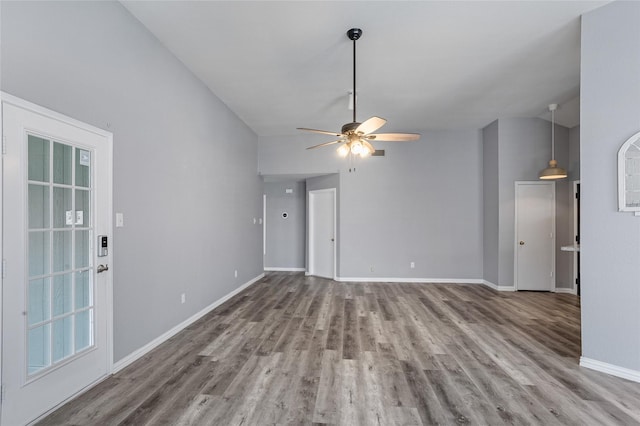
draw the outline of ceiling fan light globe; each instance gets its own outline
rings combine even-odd
[[[351,148],[351,152],[355,155],[360,155],[363,150],[363,146],[361,142],[357,141],[357,142],[352,143]]]
[[[338,155],[342,157],[346,157],[348,154],[350,150],[346,143],[337,148]]]

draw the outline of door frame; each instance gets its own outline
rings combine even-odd
[[[518,187],[526,185],[545,185],[550,186],[552,193],[552,197],[551,201],[552,205],[552,213],[551,217],[552,221],[551,226],[551,230],[552,238],[550,238],[551,244],[551,262],[552,276],[549,285],[548,291],[552,292],[555,291],[556,285],[556,186],[554,181],[515,181],[514,202],[515,207],[514,226],[514,290],[518,292],[518,231]]]
[[[4,159],[5,150],[4,125],[2,121],[4,104],[8,104],[31,112],[84,130],[98,135],[105,138],[107,144],[106,153],[107,171],[107,187],[102,190],[106,192],[107,235],[111,240],[111,251],[114,247],[113,228],[113,134],[107,131],[51,110],[5,92],[0,91],[0,129],[2,133],[2,158]],[[56,408],[108,377],[113,371],[113,274],[106,274],[106,300],[103,301],[106,312],[106,358],[105,375],[95,382],[86,384],[80,391],[38,417],[35,421],[45,416]],[[4,222],[4,207],[2,203],[4,183],[4,176],[3,161],[0,161],[0,223]],[[4,287],[4,259],[3,255],[4,237],[0,225],[0,259],[2,259],[2,274],[0,282]],[[4,366],[2,358],[2,339],[0,339],[0,383],[2,383]],[[0,290],[0,330],[2,330],[3,307],[2,292]],[[115,267],[113,254],[110,258],[111,270]],[[95,209],[95,199],[92,207]],[[0,402],[0,417],[2,406]]]
[[[336,188],[329,188],[325,189],[313,190],[308,191],[309,202],[308,215],[309,220],[308,227],[308,245],[309,261],[307,275],[314,275],[314,253],[313,246],[315,241],[314,228],[315,215],[314,208],[314,196],[320,193],[325,193],[329,192],[332,194],[333,202],[333,236],[334,240],[333,249],[333,275],[332,279],[336,281],[337,275],[336,273],[337,269],[337,245],[338,241],[337,236],[337,221]]]
[[[578,185],[581,183],[579,179],[572,182],[573,216],[573,243],[580,245],[576,240],[579,234],[579,213],[578,206],[580,202],[578,189]],[[573,263],[573,271],[571,283],[572,283],[572,294],[578,294],[578,285],[576,281],[578,279],[579,275],[578,257],[580,255],[578,251],[572,251]]]

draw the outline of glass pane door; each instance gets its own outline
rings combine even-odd
[[[28,258],[27,313],[27,376],[31,377],[42,373],[94,346],[94,291],[92,255],[93,227],[92,219],[91,152],[65,143],[28,134],[28,235],[27,242]]]

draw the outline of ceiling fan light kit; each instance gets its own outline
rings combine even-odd
[[[306,148],[312,149],[335,144],[341,144],[337,150],[338,154],[343,157],[350,156],[355,156],[366,157],[372,155],[376,151],[370,141],[416,141],[421,135],[412,133],[400,133],[374,134],[375,131],[379,129],[386,123],[385,119],[375,116],[368,119],[361,123],[356,120],[357,106],[356,79],[356,41],[362,36],[362,30],[358,28],[353,28],[347,31],[348,38],[353,41],[353,90],[350,94],[349,105],[353,112],[353,121],[343,125],[340,132],[334,132],[305,128],[297,128],[300,130],[323,134],[332,135],[340,138],[333,141],[323,143]]]
[[[565,169],[558,167],[558,164],[554,157],[555,145],[554,127],[555,121],[555,112],[558,106],[557,104],[549,104],[549,110],[551,113],[551,140],[552,144],[551,149],[551,159],[549,162],[549,166],[543,170],[539,174],[539,179],[544,180],[551,180],[562,179],[567,177],[567,173]]]

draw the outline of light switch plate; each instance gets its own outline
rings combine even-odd
[[[116,213],[115,216],[116,227],[122,227],[124,226],[124,222],[123,213]]]
[[[66,217],[65,224],[68,225],[73,225],[74,219],[73,211],[66,211]]]

